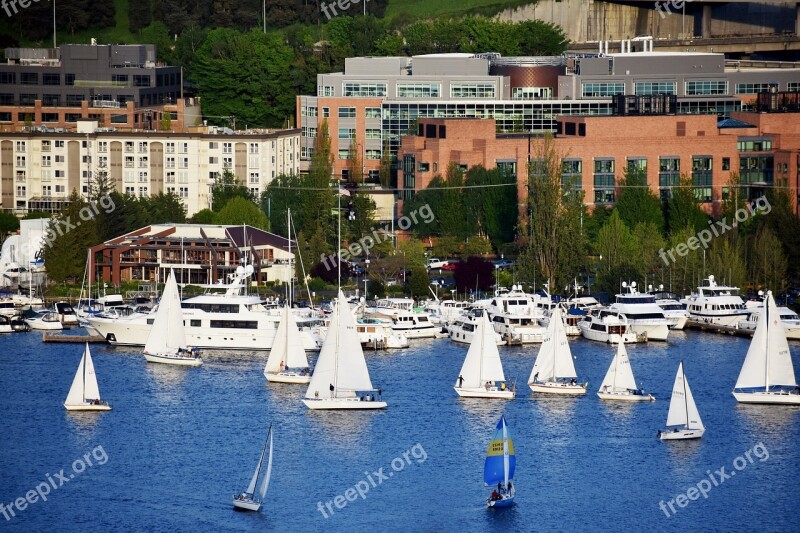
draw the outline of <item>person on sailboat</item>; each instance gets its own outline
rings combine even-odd
[[[490,499],[493,501],[496,501],[500,499],[500,497],[497,491],[498,490],[493,490],[493,494],[492,492]]]
[[[503,494],[504,490],[503,488],[502,481],[498,481],[497,490],[497,491],[499,494]]]
[[[512,485],[511,480],[509,480],[507,486],[507,492],[510,494],[512,490]]]
[[[459,375],[459,388],[462,388],[463,386],[463,382],[464,380],[463,375]]]
[[[533,380],[533,382],[535,383],[539,382],[538,381],[539,372],[538,372],[534,375]]]
[[[335,388],[333,384],[330,384],[329,388],[331,396],[332,397],[333,397]]]

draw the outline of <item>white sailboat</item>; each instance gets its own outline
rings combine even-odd
[[[336,409],[381,409],[387,407],[387,403],[381,400],[381,389],[374,389],[370,377],[356,328],[355,321],[346,298],[340,289],[330,322],[329,329],[322,347],[303,403],[311,410]]]
[[[88,343],[86,343],[84,353],[82,357],[64,405],[68,411],[107,411],[112,409],[107,402],[101,400],[96,374],[90,352]]]
[[[681,440],[699,438],[704,434],[705,429],[694,401],[693,396],[684,372],[683,362],[681,360],[673,387],[666,425],[668,428],[664,430],[659,430],[658,435],[661,440]]]
[[[639,401],[653,401],[656,399],[650,394],[645,394],[641,388],[637,388],[627,352],[624,343],[620,341],[615,355],[613,359],[597,394],[602,400]]]
[[[516,393],[512,388],[507,387],[500,357],[495,338],[495,334],[486,312],[477,319],[477,327],[454,388],[460,397],[513,399]]]
[[[537,355],[528,383],[533,392],[566,395],[582,395],[586,393],[588,383],[578,383],[575,369],[563,321],[561,315],[561,309],[557,306],[552,312],[544,340]]]
[[[767,291],[763,310],[760,314],[757,326],[733,392],[737,401],[743,403],[800,405],[800,389],[797,384],[785,331],[771,291]]]
[[[311,373],[299,329],[288,303],[284,308],[281,320],[264,370],[264,374],[268,381],[286,383],[309,383],[311,379]]]
[[[268,436],[266,440],[256,469],[246,490],[238,494],[234,495],[233,504],[234,508],[240,510],[259,511],[261,505],[267,491],[271,475],[273,447],[273,439],[272,426],[270,425]],[[256,491],[264,460],[267,453],[267,447],[269,451],[266,470],[257,494]]]
[[[185,366],[202,366],[202,360],[197,352],[187,346],[184,328],[183,315],[176,280],[172,269],[156,311],[153,324],[148,336],[144,349],[144,355],[147,361],[151,362]]]

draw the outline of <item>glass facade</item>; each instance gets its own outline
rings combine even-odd
[[[657,82],[635,82],[635,95],[675,94],[677,91],[677,82],[673,81],[661,81]]]
[[[496,98],[496,88],[494,83],[488,83],[476,82],[474,83],[453,83],[450,87],[450,97],[453,98],[466,99],[489,98]]]
[[[659,157],[659,180],[660,196],[663,201],[667,201],[672,195],[672,187],[678,186],[680,182],[680,158],[674,157]]]
[[[342,84],[342,96],[347,97],[383,97],[387,96],[387,83],[371,83],[349,82]]]
[[[609,204],[615,202],[615,162],[613,158],[605,158],[603,159],[595,159],[594,164],[594,203],[599,204]]]
[[[685,81],[685,93],[687,96],[700,95],[728,95],[728,81],[712,80],[697,80],[695,81]]]
[[[707,203],[712,201],[713,162],[711,156],[693,156],[692,161],[692,178],[695,197],[702,202]]]
[[[439,98],[441,95],[441,83],[428,83],[416,82],[414,83],[397,83],[396,88],[396,96],[399,98]]]
[[[624,83],[620,82],[613,82],[609,83],[604,82],[600,83],[582,83],[582,97],[587,98],[608,97],[620,94],[624,94]]]
[[[735,94],[755,94],[761,92],[768,92],[770,89],[770,83],[737,83],[735,86]]]

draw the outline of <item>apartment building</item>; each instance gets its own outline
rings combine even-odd
[[[160,193],[173,193],[181,198],[190,216],[202,209],[210,207],[211,199],[210,188],[227,167],[258,196],[277,175],[299,173],[300,133],[298,129],[280,130],[253,130],[238,132],[213,127],[204,129],[203,133],[141,132],[108,131],[92,121],[81,121],[76,132],[24,132],[0,133],[0,195],[3,209],[22,214],[32,210],[58,211],[74,189],[86,195],[90,183],[98,171],[105,170],[118,192],[138,196],[148,196]]]

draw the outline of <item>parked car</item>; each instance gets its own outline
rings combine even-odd
[[[426,268],[431,269],[441,269],[445,266],[449,264],[449,261],[445,260],[441,260],[437,258],[429,258],[427,261]]]
[[[450,271],[454,271],[458,268],[458,263],[454,262],[446,264],[442,268],[442,270]]]
[[[498,259],[493,261],[495,270],[502,270],[508,268],[509,268],[514,265],[514,261],[507,259]]]

